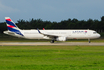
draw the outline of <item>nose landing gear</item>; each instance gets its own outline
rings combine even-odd
[[[88,42],[91,43],[90,39],[88,39]]]

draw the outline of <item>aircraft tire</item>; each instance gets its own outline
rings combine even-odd
[[[50,43],[54,43],[54,40],[51,40]]]

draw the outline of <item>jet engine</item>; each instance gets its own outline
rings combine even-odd
[[[66,41],[66,37],[59,37],[55,39],[57,40],[55,41]]]

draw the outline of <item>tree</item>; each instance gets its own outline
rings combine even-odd
[[[104,21],[104,16],[102,16],[101,19],[101,21]]]
[[[63,20],[59,22],[53,22],[47,21],[43,21],[40,19],[33,19],[33,17],[30,21],[26,21],[22,19],[17,21],[17,23],[16,23],[19,28],[22,29],[38,29],[36,28],[43,29],[41,28],[50,29],[90,29],[95,30],[99,32],[104,32],[104,16],[102,16],[101,19],[101,21],[95,20],[90,19],[86,21],[82,20],[80,21],[74,18],[75,19],[70,19],[70,18],[67,20]],[[3,33],[3,31],[7,30],[6,22],[2,22],[1,24],[0,22],[0,32]]]
[[[7,30],[7,28],[6,23],[4,22],[2,23],[0,23],[0,33],[4,33],[2,32]]]

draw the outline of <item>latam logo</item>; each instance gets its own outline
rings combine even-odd
[[[87,33],[87,31],[84,32]]]
[[[87,31],[73,31],[73,33],[87,33]]]

